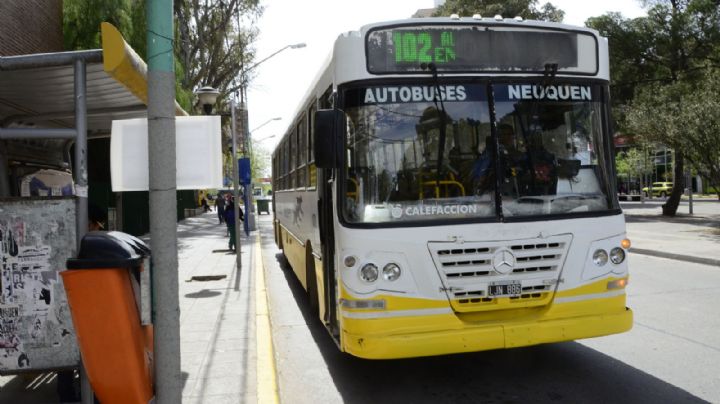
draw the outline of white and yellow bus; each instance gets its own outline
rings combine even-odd
[[[274,222],[276,240],[308,294],[311,305],[343,351],[362,358],[402,358],[525,346],[621,333],[632,328],[632,311],[625,306],[628,275],[625,221],[616,198],[609,101],[608,44],[595,30],[559,24],[518,19],[453,17],[414,19],[372,24],[339,36],[324,68],[318,75],[273,156]]]

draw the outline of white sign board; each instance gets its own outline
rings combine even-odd
[[[222,188],[222,170],[221,125],[219,116],[176,116],[176,150],[177,190]],[[111,179],[113,192],[138,191],[149,191],[148,134],[147,119],[142,119],[118,120],[112,122],[111,147]]]

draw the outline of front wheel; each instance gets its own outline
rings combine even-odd
[[[661,197],[664,198],[668,195],[667,194],[665,191],[662,191],[660,194]]]

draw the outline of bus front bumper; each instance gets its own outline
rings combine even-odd
[[[345,351],[355,356],[370,359],[390,359],[437,355],[519,347],[558,342],[615,334],[631,330],[633,321],[633,311],[627,307],[615,312],[574,317],[565,317],[502,323],[476,324],[457,326],[457,318],[452,314],[433,316],[424,316],[415,320],[405,319],[394,319],[391,333],[373,332],[384,328],[381,323],[373,325],[365,322],[386,322],[388,319],[366,319],[362,320],[343,318],[342,346]],[[425,330],[417,333],[413,324],[421,325]],[[347,330],[361,330],[370,328],[371,332],[356,333]],[[429,324],[438,324],[437,330],[427,329]]]

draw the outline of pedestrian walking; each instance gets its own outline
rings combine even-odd
[[[225,203],[225,199],[220,195],[222,194],[218,194],[216,197],[215,204],[218,217],[219,221],[219,224],[222,224],[224,221]]]
[[[231,251],[236,251],[235,216],[234,210],[234,206],[231,201],[226,207],[224,214],[224,218],[227,226],[227,231],[229,235],[229,242],[228,246]]]

